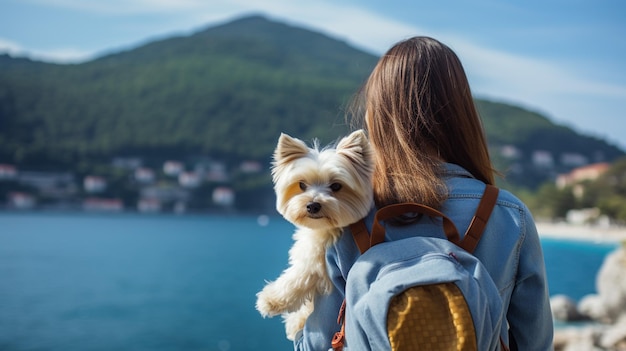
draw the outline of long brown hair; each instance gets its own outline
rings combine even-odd
[[[382,56],[355,101],[355,106],[361,109],[352,116],[364,118],[375,155],[375,166],[373,183],[375,200],[378,206],[394,203],[411,201],[439,207],[448,195],[444,181],[441,177],[442,162],[455,163],[467,169],[474,177],[488,184],[494,184],[494,170],[491,163],[482,124],[474,104],[468,81],[460,60],[451,49],[437,40],[427,37],[416,37],[397,43]]]

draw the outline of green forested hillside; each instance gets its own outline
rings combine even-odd
[[[0,163],[15,164],[22,168],[65,170],[105,163],[118,156],[135,156],[159,161],[191,155],[203,155],[234,164],[245,159],[267,163],[280,132],[287,132],[304,139],[320,138],[324,144],[347,132],[344,120],[344,108],[375,65],[376,57],[353,48],[343,42],[315,32],[271,21],[259,16],[250,16],[186,36],[174,37],[149,43],[131,50],[115,53],[81,64],[57,65],[0,55]],[[578,134],[568,128],[554,124],[541,115],[514,106],[477,99],[495,158],[504,169],[513,165],[525,167],[523,173],[512,173],[510,179],[513,183],[532,187],[551,176],[555,171],[533,170],[530,157],[535,150],[548,150],[558,160],[561,154],[579,153],[591,161],[616,159],[623,151],[600,140]],[[515,145],[522,155],[513,160],[500,157],[497,150],[504,145]]]
[[[0,138],[2,157],[12,161],[29,163],[33,160],[68,161],[91,155],[109,155],[121,153],[210,153],[221,157],[254,158],[266,157],[270,153],[279,132],[284,131],[303,137],[338,135],[345,131],[340,108],[348,99],[375,62],[376,58],[319,34],[271,22],[259,17],[250,17],[188,36],[168,39],[78,65],[55,65],[17,60],[4,56],[0,62],[0,121],[3,126]]]
[[[559,153],[565,152],[574,153],[579,153],[590,156],[594,154],[590,151],[606,152],[606,157],[613,157],[620,152],[617,148],[607,145],[605,141],[597,138],[582,135],[565,126],[555,124],[540,114],[519,107],[501,103],[496,103],[477,99],[477,106],[480,112],[491,143],[500,145],[505,144],[515,145],[524,150],[547,150]]]
[[[558,174],[567,173],[573,168],[583,165],[576,162],[592,163],[601,162],[611,162],[624,154],[623,150],[596,137],[580,134],[565,126],[555,124],[544,116],[517,106],[477,99],[477,106],[482,118],[491,148],[491,153],[498,169],[502,171],[504,176],[504,185],[510,187],[535,189],[546,181],[553,181]],[[502,151],[504,146],[512,146],[518,151],[517,155],[504,156]],[[544,156],[548,155],[551,159],[543,165],[535,159],[539,156]]]

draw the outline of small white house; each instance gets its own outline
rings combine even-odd
[[[112,198],[97,198],[94,197],[90,198],[86,198],[83,202],[83,208],[85,211],[104,212],[119,212],[124,209],[124,205],[122,199]]]
[[[7,164],[0,164],[0,180],[11,180],[16,179],[17,175],[17,169],[15,166]]]
[[[179,183],[182,187],[189,188],[194,188],[198,187],[201,183],[201,178],[198,173],[194,172],[183,172],[179,174],[178,179]]]
[[[31,209],[35,207],[36,202],[35,198],[31,195],[26,193],[20,192],[12,192],[8,194],[8,198],[9,206],[16,209]]]
[[[554,165],[554,159],[552,153],[548,151],[541,150],[537,150],[533,152],[532,157],[532,161],[535,166],[539,167],[548,168],[552,168]]]
[[[102,177],[90,175],[84,178],[83,183],[84,189],[89,193],[98,193],[102,192],[106,190],[107,184],[106,180]]]
[[[182,172],[183,172],[184,168],[183,164],[181,162],[177,161],[169,160],[171,161],[166,161],[163,165],[163,172],[168,176],[177,176]]]
[[[138,202],[137,207],[138,211],[144,213],[156,213],[161,211],[162,207],[161,201],[155,198],[141,198]]]
[[[228,207],[233,205],[235,200],[235,195],[234,191],[230,188],[226,187],[218,187],[214,189],[212,197],[214,203],[218,205]]]
[[[138,183],[145,184],[150,184],[154,182],[155,180],[155,173],[152,169],[143,167],[142,167],[135,169],[134,175],[135,179]]]

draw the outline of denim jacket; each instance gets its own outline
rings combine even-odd
[[[488,270],[498,289],[503,303],[507,323],[503,323],[501,334],[503,340],[509,344],[509,332],[513,337],[519,350],[539,351],[552,350],[553,324],[549,303],[549,296],[542,250],[533,218],[527,207],[511,193],[501,189],[497,202],[481,239],[474,253]],[[344,298],[346,276],[360,254],[347,227],[338,242],[327,250],[326,257],[329,276],[334,285],[333,293],[316,297],[314,311],[308,319],[303,332],[299,333],[294,343],[294,350],[329,350],[333,335],[341,328],[337,323],[337,315]],[[441,209],[455,224],[462,236],[469,225],[485,187],[484,183],[475,179],[464,168],[451,164],[445,164],[445,178],[449,194]],[[416,235],[444,237],[440,225],[426,219],[421,220],[408,226],[388,226],[386,230],[386,242]],[[370,231],[376,209],[372,209],[365,221]],[[350,336],[346,334],[346,350],[350,349]]]

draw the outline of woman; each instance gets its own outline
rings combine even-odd
[[[475,107],[466,75],[458,58],[452,50],[435,39],[424,37],[415,37],[394,45],[378,62],[361,92],[359,103],[375,156],[373,183],[376,208],[403,202],[417,202],[439,209],[450,218],[462,233],[467,228],[485,188],[485,184],[494,184],[494,175],[481,122]],[[543,256],[536,228],[530,212],[522,202],[509,192],[501,190],[494,210],[480,242],[474,253],[482,262],[495,282],[503,302],[506,321],[501,332],[502,341],[520,350],[551,350],[553,329]],[[347,228],[345,233],[337,243],[327,251],[327,264],[335,288],[330,295],[318,296],[315,301],[315,309],[295,343],[296,350],[328,350],[333,334],[340,328],[335,318],[344,298],[346,274],[360,254]],[[389,226],[386,233],[386,240],[397,240],[416,235],[428,235],[432,229],[421,220],[402,226]],[[374,208],[365,221],[371,229]],[[347,348],[350,346],[350,335],[346,335]]]

